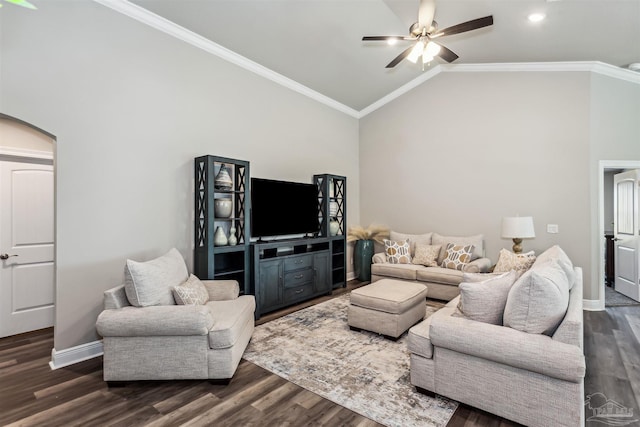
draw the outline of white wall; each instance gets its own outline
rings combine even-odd
[[[590,262],[589,232],[589,73],[571,72],[556,73],[540,72],[487,72],[483,73],[442,73],[360,121],[361,218],[363,223],[383,223],[395,230],[413,233],[433,231],[448,235],[484,234],[487,256],[495,262],[501,248],[511,249],[512,240],[500,238],[501,218],[507,216],[530,215],[534,218],[536,238],[523,241],[524,249],[539,252],[556,243],[565,249],[576,265],[588,267]],[[546,224],[559,224],[559,234],[546,234]]]
[[[251,161],[252,176],[311,182],[314,173],[335,173],[349,177],[349,222],[359,216],[358,127],[356,120],[132,20],[93,2],[68,2],[41,2],[37,11],[5,6],[0,14],[2,59],[0,74],[1,112],[33,124],[57,136],[57,284],[55,330],[56,351],[96,340],[95,320],[102,308],[102,291],[121,283],[125,258],[144,260],[160,255],[175,245],[192,266],[193,235],[193,158],[206,153]]]

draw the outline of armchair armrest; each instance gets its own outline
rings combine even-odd
[[[549,376],[554,378],[577,383],[583,379],[585,374],[585,359],[580,347],[556,341],[547,335],[526,333],[507,327],[479,322],[461,317],[450,316],[434,316],[431,322],[430,337],[432,344],[436,347],[443,347],[457,352],[474,356],[499,363]]]
[[[490,270],[492,264],[490,258],[479,258],[473,261],[472,261],[465,266],[463,270],[464,272],[475,273],[484,273]]]
[[[373,263],[375,264],[382,263],[386,263],[386,253],[382,252],[378,253],[375,253],[372,258]]]
[[[202,282],[205,286],[209,295],[209,301],[219,301],[230,300],[238,298],[240,290],[239,287],[239,283],[235,280],[202,280]]]
[[[170,305],[172,306],[124,307],[119,309],[105,310],[98,316],[96,327],[98,333],[102,336],[132,337],[137,336],[179,336],[206,335],[213,325],[214,321],[207,306],[187,305]]]

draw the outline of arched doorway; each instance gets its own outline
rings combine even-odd
[[[8,336],[53,326],[55,305],[55,266],[54,262],[55,240],[54,136],[18,119],[0,114],[0,337]]]

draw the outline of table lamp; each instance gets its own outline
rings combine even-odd
[[[535,236],[534,225],[532,217],[528,216],[526,217],[504,217],[502,221],[502,238],[512,238],[514,243],[513,248],[512,247],[514,253],[522,253],[522,239],[527,238],[534,238]]]

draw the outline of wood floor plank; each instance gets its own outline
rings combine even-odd
[[[217,422],[228,414],[241,409],[249,403],[256,395],[267,392],[280,385],[284,380],[276,376],[268,376],[260,381],[234,395],[234,399],[225,400],[211,409],[202,413],[189,421],[183,424],[185,426],[193,426],[210,425]]]
[[[613,333],[619,349],[623,367],[625,370],[629,384],[631,395],[633,398],[633,402],[630,398],[623,401],[616,400],[619,403],[626,407],[633,408],[635,414],[640,413],[640,359],[637,350],[633,345],[633,341],[628,338],[628,334],[614,329]],[[615,400],[614,396],[608,397],[611,399]]]
[[[283,400],[288,398],[299,390],[299,386],[290,382],[286,382],[279,387],[275,389],[263,396],[257,400],[251,403],[251,406],[258,410],[263,412],[267,412],[273,408],[277,405]]]
[[[293,402],[307,409],[309,409],[323,400],[323,398],[317,394],[307,390],[301,388],[301,391],[295,396],[292,399]]]
[[[193,414],[200,414],[209,410],[220,403],[220,399],[210,393],[208,393],[186,404],[159,418],[155,421],[148,424],[149,427],[162,427],[180,425],[193,419]]]

